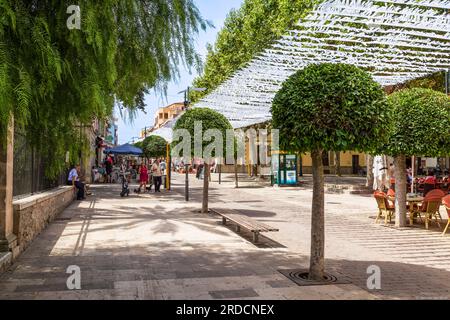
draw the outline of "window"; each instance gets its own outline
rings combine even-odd
[[[323,152],[322,156],[323,162],[323,166],[327,167],[328,166],[330,165],[329,157],[329,153],[327,152]]]
[[[169,118],[169,114],[168,113],[164,113],[164,119],[168,119]]]

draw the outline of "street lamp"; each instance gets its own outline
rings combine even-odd
[[[190,97],[190,92],[203,92],[207,90],[207,88],[195,88],[187,87],[187,89],[179,92],[178,94],[180,94],[184,93],[184,101],[185,109],[188,109],[190,104],[189,95]]]
[[[207,90],[206,88],[192,88],[188,86],[186,90],[181,91],[177,94],[181,94],[184,93],[184,110],[188,110],[190,103],[189,96],[191,91],[198,92],[203,92]],[[189,202],[189,164],[185,162],[185,200]]]
[[[146,127],[143,129],[143,133],[144,139],[147,138],[147,131],[148,127]]]

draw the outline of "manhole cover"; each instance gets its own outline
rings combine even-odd
[[[297,270],[277,270],[282,274],[295,283],[300,286],[315,286],[322,285],[345,284],[350,284],[350,281],[345,280],[341,278],[338,279],[336,276],[326,273],[324,276],[323,281],[311,280],[309,279],[309,275],[308,270],[301,269],[301,270],[295,269]]]

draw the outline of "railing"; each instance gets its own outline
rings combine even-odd
[[[54,179],[48,179],[45,174],[45,172],[47,165],[46,158],[36,152],[35,148],[30,145],[24,135],[17,131],[15,132],[14,149],[13,180],[13,196],[21,198],[30,195],[48,190],[59,186],[65,184],[66,172],[62,172],[58,178]]]

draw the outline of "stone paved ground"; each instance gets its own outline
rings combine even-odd
[[[236,190],[230,177],[225,177],[222,185],[212,182],[210,202],[212,207],[234,208],[249,216],[279,228],[281,232],[268,234],[257,247],[251,243],[249,234],[236,234],[233,228],[221,226],[219,217],[200,215],[201,182],[191,178],[192,186],[191,203],[184,202],[182,176],[176,176],[173,192],[156,195],[134,195],[126,199],[119,198],[119,186],[102,185],[94,187],[95,195],[85,202],[74,203],[49,226],[25,252],[7,273],[0,276],[0,299],[252,299],[450,299],[450,237],[442,237],[437,230],[425,231],[422,226],[400,230],[375,224],[372,218],[376,211],[376,204],[371,197],[356,195],[326,195],[327,271],[352,284],[300,287],[283,276],[278,270],[308,267],[311,191],[308,187],[294,188],[261,188],[256,183],[242,182],[243,188]],[[377,265],[382,269],[382,289],[374,291],[367,290],[367,267]],[[66,268],[74,264],[81,268],[82,290],[68,291]]]

